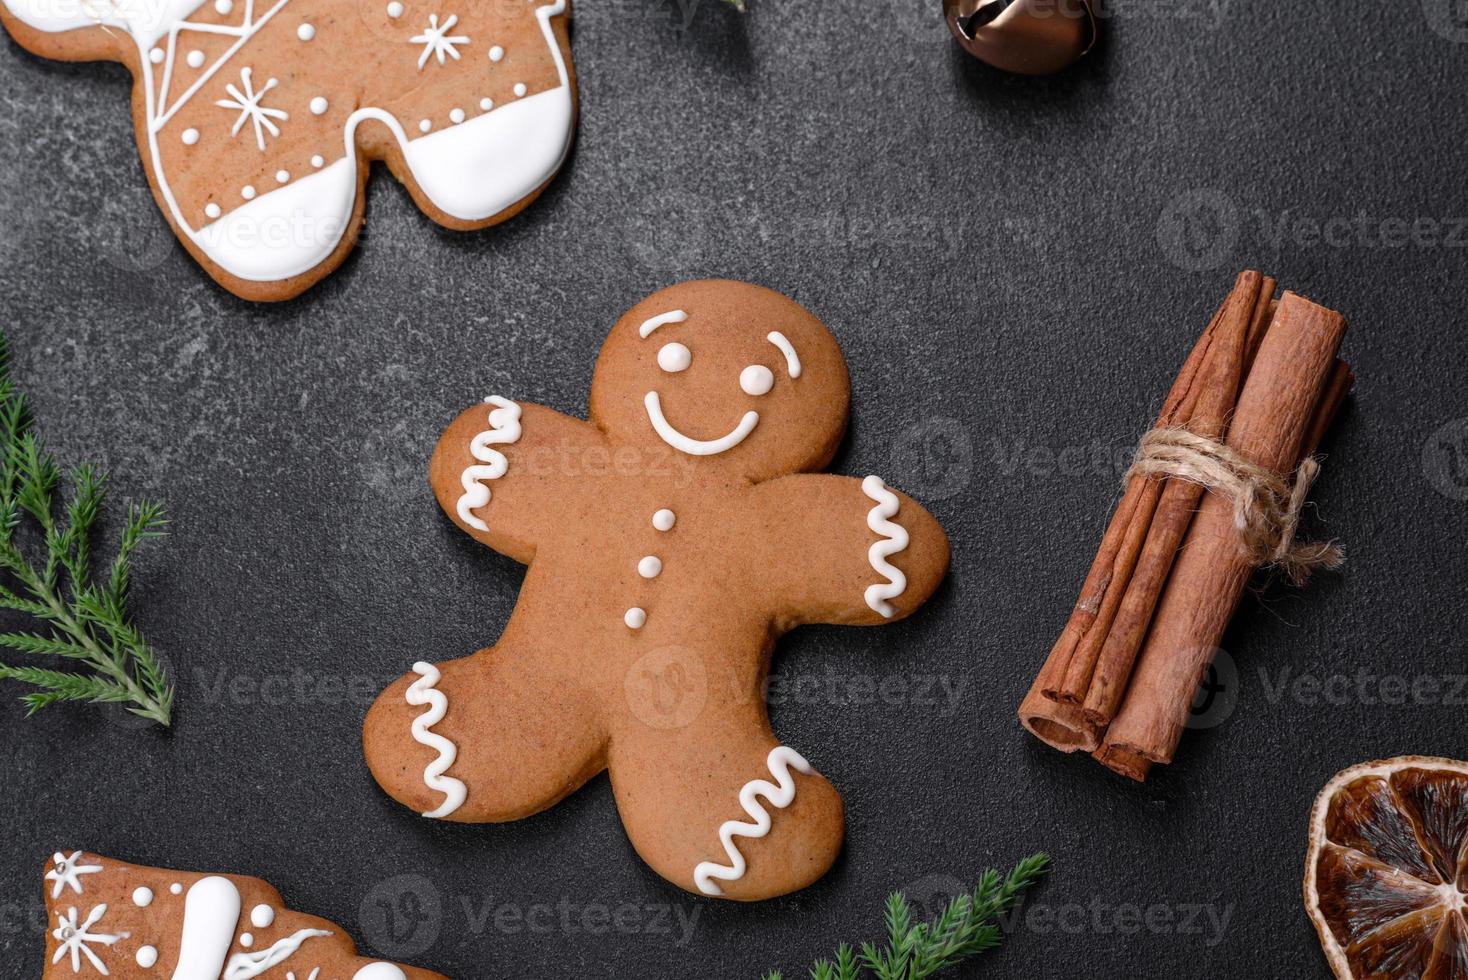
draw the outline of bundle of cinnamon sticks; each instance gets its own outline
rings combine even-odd
[[[1153,764],[1171,762],[1186,724],[1192,700],[1255,567],[1272,560],[1267,546],[1263,554],[1242,523],[1239,497],[1208,489],[1185,462],[1161,477],[1133,469],[1071,616],[1018,712],[1023,726],[1042,740],[1066,753],[1082,749],[1116,772],[1143,781]],[[1296,513],[1309,479],[1296,484],[1296,470],[1306,465],[1355,380],[1349,366],[1336,356],[1347,326],[1342,316],[1289,292],[1275,299],[1276,280],[1246,270],[1193,348],[1165,401],[1154,430],[1216,448],[1249,472],[1276,474],[1280,486],[1296,485]],[[1291,547],[1292,521],[1277,544],[1281,555]],[[1335,554],[1320,549],[1320,563],[1332,564]]]

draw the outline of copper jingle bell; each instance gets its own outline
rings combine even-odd
[[[996,68],[1020,74],[1041,75],[1056,73],[1076,61],[1091,49],[1099,31],[1093,0],[944,0],[945,19],[951,32],[966,51]]]

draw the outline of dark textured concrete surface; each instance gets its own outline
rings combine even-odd
[[[658,10],[652,0],[581,0],[574,40],[584,108],[576,154],[541,201],[506,226],[470,236],[436,229],[383,173],[372,183],[365,242],[338,273],[296,303],[253,307],[217,289],[173,242],[147,191],[131,135],[123,69],[48,63],[2,45],[0,314],[46,435],[63,460],[106,464],[119,497],[159,496],[176,522],[139,571],[136,613],[179,681],[177,726],[165,735],[91,708],[55,709],[29,721],[12,698],[1,698],[0,976],[31,979],[41,971],[41,862],[58,846],[91,848],[139,863],[261,874],[294,905],[343,922],[367,948],[463,977],[750,977],[778,965],[790,976],[841,941],[876,937],[885,893],[904,887],[927,899],[1041,847],[1056,856],[1055,875],[1013,923],[1010,944],[960,976],[1322,978],[1328,975],[1298,895],[1308,804],[1327,776],[1353,761],[1405,752],[1468,756],[1464,529],[1468,526],[1468,166],[1468,21],[1450,0],[1339,4],[1317,0],[1132,0],[1114,8],[1103,47],[1073,72],[1048,81],[1005,77],[967,60],[948,43],[932,0],[769,0],[743,19],[709,1]],[[884,630],[806,629],[789,638],[776,661],[775,727],[845,791],[850,841],[836,869],[805,893],[753,907],[710,904],[672,889],[641,865],[625,840],[603,777],[548,813],[510,826],[431,825],[379,794],[360,759],[358,727],[372,693],[416,659],[452,659],[494,640],[512,606],[522,570],[470,542],[440,515],[425,485],[425,460],[441,425],[488,391],[584,413],[595,350],[618,313],[659,285],[704,274],[750,279],[792,294],[830,324],[848,352],[856,398],[842,472],[877,472],[927,502],[956,545],[951,579],[923,614]],[[1309,532],[1341,537],[1352,563],[1299,594],[1275,587],[1247,600],[1225,642],[1223,689],[1172,765],[1140,788],[1038,745],[1018,728],[1013,710],[1065,617],[1103,525],[1123,457],[1234,273],[1249,264],[1348,314],[1358,387],[1331,439]]]

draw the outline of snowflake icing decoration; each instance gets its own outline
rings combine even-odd
[[[81,858],[82,852],[78,851],[64,857],[59,851],[52,856],[57,867],[45,875],[46,880],[55,882],[51,897],[55,899],[60,897],[65,888],[69,886],[78,894],[82,894],[83,890],[80,880],[81,875],[98,873],[104,869],[98,865],[81,865],[77,863]]]
[[[237,136],[247,121],[252,122],[259,149],[263,152],[266,147],[264,131],[268,130],[271,135],[278,138],[281,129],[271,120],[288,120],[288,114],[282,110],[265,107],[260,104],[263,97],[278,84],[278,79],[272,78],[257,92],[253,87],[251,67],[241,68],[241,80],[243,91],[232,83],[227,84],[226,89],[233,99],[219,100],[214,104],[222,108],[238,110],[240,114],[231,131],[231,136]]]
[[[106,966],[91,949],[89,944],[94,943],[110,946],[127,937],[127,932],[117,935],[94,933],[89,931],[104,915],[108,907],[105,903],[93,908],[85,920],[78,925],[76,907],[71,907],[66,915],[57,911],[58,926],[52,933],[60,944],[51,962],[56,965],[69,951],[71,959],[73,973],[80,973],[82,954],[103,975],[110,975]]]
[[[433,13],[430,17],[429,25],[424,32],[411,38],[410,43],[423,45],[424,49],[418,61],[418,69],[422,71],[431,55],[435,57],[440,65],[446,64],[446,54],[457,60],[462,57],[456,47],[468,44],[470,40],[467,36],[459,35],[450,36],[446,33],[458,23],[458,15],[450,15],[444,23],[440,26],[438,15]]]

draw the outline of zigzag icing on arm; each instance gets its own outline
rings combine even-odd
[[[517,404],[499,396],[488,396],[484,402],[497,406],[488,415],[490,428],[477,434],[470,443],[470,453],[480,464],[466,467],[460,476],[464,492],[457,501],[457,514],[463,522],[480,531],[489,531],[488,525],[471,511],[489,504],[492,496],[490,489],[482,481],[500,479],[508,469],[508,459],[492,446],[512,444],[520,439],[522,432],[520,424],[521,410]]]
[[[694,869],[694,880],[701,893],[712,896],[723,895],[723,890],[713,879],[736,882],[745,875],[747,868],[745,859],[734,843],[735,836],[757,839],[767,836],[772,826],[772,816],[758,800],[761,795],[775,808],[784,809],[794,801],[796,789],[790,768],[811,776],[816,771],[798,752],[785,746],[776,746],[767,756],[767,767],[777,784],[761,779],[750,781],[740,791],[739,798],[741,805],[754,822],[727,821],[720,827],[719,835],[730,864],[724,866],[714,862],[702,862]]]
[[[438,819],[448,816],[462,805],[467,795],[465,784],[457,779],[444,775],[457,759],[457,748],[450,740],[430,730],[446,716],[448,701],[444,693],[435,689],[441,678],[441,673],[436,667],[425,662],[417,662],[412,669],[421,677],[409,687],[405,696],[408,703],[413,706],[429,705],[428,710],[419,715],[411,725],[412,736],[415,741],[436,751],[439,756],[424,769],[424,782],[431,789],[444,794],[446,798],[440,808],[421,814],[429,818]]]
[[[904,573],[886,559],[906,549],[911,541],[905,528],[889,520],[899,512],[900,500],[877,475],[869,475],[862,482],[864,495],[877,502],[868,513],[867,526],[883,538],[869,547],[868,559],[873,569],[888,582],[870,585],[863,594],[867,605],[884,617],[890,618],[895,610],[889,601],[905,592],[907,581]]]

